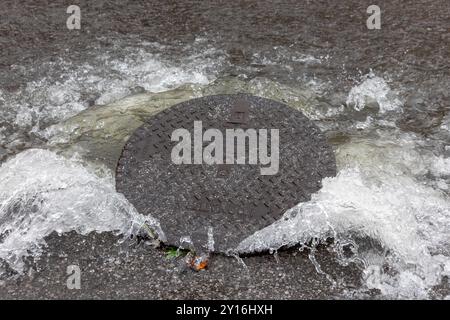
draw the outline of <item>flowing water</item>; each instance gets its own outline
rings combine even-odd
[[[253,253],[300,245],[308,250],[318,272],[322,272],[314,256],[314,246],[325,242],[336,253],[340,264],[357,264],[363,271],[363,288],[343,290],[352,297],[367,289],[377,289],[382,297],[430,298],[436,286],[447,285],[450,274],[450,111],[448,100],[449,73],[442,65],[450,60],[444,44],[434,44],[437,57],[432,54],[424,64],[421,49],[409,44],[392,50],[409,52],[400,63],[398,55],[383,55],[381,66],[369,57],[366,62],[348,60],[346,48],[332,48],[312,37],[309,44],[284,44],[269,37],[245,41],[221,37],[217,30],[180,42],[173,40],[162,43],[134,37],[120,36],[106,46],[93,44],[82,61],[61,57],[32,64],[18,62],[11,66],[15,77],[25,79],[19,87],[0,86],[0,260],[18,273],[25,272],[27,258],[40,256],[45,250],[45,237],[55,231],[59,233],[75,231],[81,234],[110,231],[127,237],[135,233],[145,224],[152,226],[163,237],[164,230],[159,230],[157,221],[139,214],[122,195],[115,192],[114,167],[126,138],[147,118],[159,111],[181,101],[208,94],[246,92],[281,101],[304,112],[325,132],[335,149],[338,165],[338,176],[324,179],[323,188],[306,203],[301,203],[286,212],[280,220],[244,240],[235,251],[242,253]],[[436,25],[428,24],[430,30],[450,28],[437,19]],[[272,21],[273,31],[280,27]],[[291,32],[282,39],[295,37]]]

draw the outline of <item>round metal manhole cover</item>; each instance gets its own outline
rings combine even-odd
[[[254,96],[240,94],[202,97],[178,104],[157,114],[136,130],[125,145],[117,167],[116,182],[117,190],[125,195],[141,214],[149,214],[158,219],[165,234],[167,244],[179,246],[189,236],[196,250],[205,250],[213,238],[215,251],[222,252],[235,248],[242,240],[279,219],[286,210],[301,202],[308,201],[313,193],[321,189],[321,179],[337,174],[334,154],[325,137],[315,125],[299,111],[278,102]]]

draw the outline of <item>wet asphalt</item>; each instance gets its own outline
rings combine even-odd
[[[449,78],[450,32],[448,1],[378,1],[384,12],[385,29],[377,33],[368,33],[365,27],[366,9],[372,1],[218,1],[89,1],[23,1],[3,0],[0,15],[0,87],[12,92],[43,75],[38,72],[30,75],[10,72],[13,64],[32,65],[63,58],[76,64],[85,62],[90,54],[87,44],[95,43],[99,48],[111,46],[112,40],[137,36],[142,40],[164,43],[191,43],[198,35],[212,38],[218,48],[224,48],[234,66],[245,66],[253,48],[263,48],[277,46],[292,46],[306,53],[332,53],[331,59],[325,67],[297,71],[329,79],[344,92],[348,91],[352,76],[377,68],[382,72],[389,70],[398,83],[409,84],[419,81],[432,90],[423,93],[437,108],[427,109],[425,118],[416,117],[414,108],[406,108],[405,117],[400,123],[404,130],[428,132],[439,123],[429,122],[426,118],[440,117],[448,107],[448,93],[444,90]],[[197,272],[184,268],[183,258],[168,258],[165,249],[134,242],[120,244],[117,237],[109,233],[82,235],[71,233],[60,236],[53,234],[46,239],[48,245],[39,261],[28,261],[29,271],[22,275],[0,278],[0,299],[52,299],[56,298],[83,299],[97,298],[116,299],[331,299],[353,296],[350,290],[360,288],[362,275],[357,265],[340,266],[326,247],[320,247],[315,256],[325,274],[318,272],[306,252],[296,249],[282,250],[276,255],[265,253],[239,259],[220,255],[211,256],[208,270]],[[66,9],[69,4],[79,4],[82,9],[82,30],[68,32],[65,27]],[[71,264],[81,268],[81,289],[67,289],[67,268]],[[344,77],[338,76],[345,68],[350,71]],[[167,54],[177,55],[176,48]],[[263,71],[270,76],[271,69]]]
[[[48,246],[45,253],[39,261],[29,261],[27,274],[18,277],[1,280],[0,291],[0,299],[171,299],[335,299],[347,297],[352,292],[344,292],[343,288],[349,290],[360,287],[360,270],[354,264],[347,267],[339,266],[325,247],[321,247],[315,256],[322,269],[328,275],[319,274],[308,257],[308,252],[294,249],[279,252],[275,255],[267,253],[238,259],[221,255],[211,255],[207,270],[195,271],[185,266],[185,257],[169,257],[165,248],[153,248],[150,244],[131,242],[120,243],[119,239],[109,233],[98,234],[93,233],[85,237],[74,233],[59,235],[53,234],[47,238]],[[72,265],[78,266],[80,270],[80,289],[69,289],[67,282],[72,283],[67,268]],[[336,280],[340,282],[333,285]]]

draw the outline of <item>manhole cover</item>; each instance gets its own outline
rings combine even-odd
[[[308,201],[312,193],[320,190],[322,178],[336,175],[335,156],[319,129],[300,112],[281,103],[254,96],[240,94],[210,96],[183,102],[159,113],[135,131],[124,147],[117,169],[117,190],[125,195],[141,214],[150,214],[159,219],[169,245],[180,245],[189,236],[197,250],[203,250],[214,241],[214,250],[223,252],[236,246],[248,236],[279,219],[286,210],[301,202]]]

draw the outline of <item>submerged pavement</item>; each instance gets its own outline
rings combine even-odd
[[[53,234],[47,238],[48,247],[38,262],[31,263],[32,267],[28,273],[16,279],[0,280],[0,299],[30,298],[35,299],[83,299],[94,298],[117,299],[331,299],[338,299],[343,293],[343,288],[360,288],[360,270],[354,265],[344,267],[339,265],[325,247],[320,248],[316,254],[316,258],[322,269],[328,276],[318,273],[306,252],[300,252],[296,249],[281,251],[276,255],[264,254],[238,259],[221,255],[212,255],[208,269],[198,272],[183,268],[183,258],[168,258],[165,250],[141,243],[118,244],[118,238],[109,233],[93,233],[85,237],[72,232],[61,236]],[[80,289],[68,289],[67,284],[69,277],[67,267],[71,265],[79,266],[81,273]],[[339,279],[342,283],[334,287],[328,278]]]

